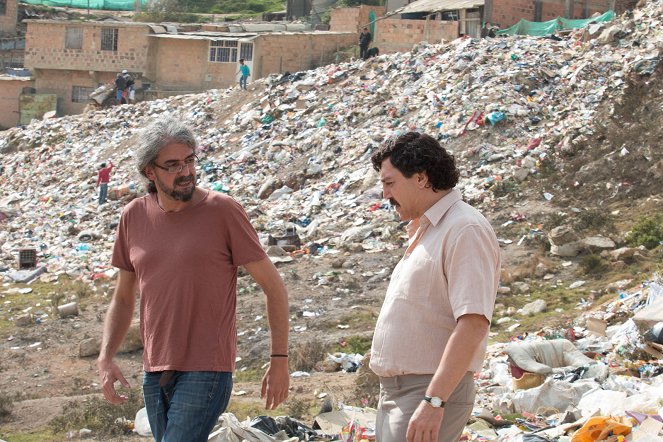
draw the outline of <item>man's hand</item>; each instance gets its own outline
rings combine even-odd
[[[433,407],[422,401],[413,414],[408,426],[406,436],[408,442],[434,442],[438,440],[438,435],[444,414],[444,408]]]
[[[269,367],[262,380],[261,397],[266,400],[266,409],[272,410],[276,408],[287,399],[289,391],[289,381],[288,358],[272,358]]]
[[[115,388],[115,382],[119,381],[121,385],[127,388],[131,387],[122,374],[120,369],[113,361],[98,360],[97,364],[103,393],[108,402],[114,404],[118,404],[128,401],[128,396],[118,394]]]

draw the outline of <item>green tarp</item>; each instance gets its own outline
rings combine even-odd
[[[522,19],[514,25],[508,28],[496,32],[496,35],[519,35],[544,36],[552,34],[559,30],[578,29],[586,26],[592,23],[611,21],[615,15],[614,11],[610,10],[597,17],[585,19],[566,19],[561,17],[545,22],[533,22]]]
[[[20,2],[34,5],[38,5],[64,7],[78,8],[83,9],[106,10],[118,10],[131,11],[135,9],[135,0],[20,0]],[[148,0],[141,0],[141,8],[145,6]]]

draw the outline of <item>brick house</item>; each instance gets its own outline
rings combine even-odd
[[[9,36],[13,36],[16,34],[18,18],[18,0],[0,0],[0,38]]]
[[[547,21],[559,16],[576,19],[589,17],[595,13],[603,13],[610,9],[619,13],[631,7],[634,0],[415,0],[386,0],[386,14],[376,20],[373,45],[378,47],[381,53],[408,51],[419,42],[439,43],[443,40],[449,41],[463,35],[480,37],[482,23],[487,22],[498,25],[502,28],[508,27],[523,19],[531,21]],[[362,22],[360,8],[340,8],[331,11],[331,30],[358,28]]]
[[[511,27],[521,19],[537,22],[549,21],[558,17],[563,17],[573,19],[582,19],[591,17],[595,13],[601,14],[611,9],[622,13],[626,7],[627,1],[603,0],[496,0],[485,0],[485,4],[483,9],[484,21],[497,25],[501,28]]]
[[[25,66],[33,71],[37,94],[56,94],[58,98],[58,115],[76,114],[81,112],[90,101],[88,95],[101,84],[114,82],[116,74],[126,68],[136,80],[137,96],[153,98],[176,94],[198,92],[212,88],[224,88],[235,84],[239,58],[245,58],[252,71],[252,80],[274,73],[308,69],[332,62],[336,51],[355,42],[355,33],[312,31],[289,31],[286,25],[267,25],[242,26],[186,25],[181,28],[187,32],[179,32],[172,26],[127,22],[85,22],[42,20],[27,20]]]
[[[212,88],[227,88],[238,83],[238,59],[243,58],[251,71],[250,81],[273,73],[292,72],[311,69],[336,61],[334,56],[340,49],[354,44],[356,37],[354,33],[322,31],[295,32],[283,31],[262,33],[258,32],[228,32],[200,31],[174,35],[170,34],[162,34],[149,36],[155,42],[156,76],[157,89],[151,93],[156,96],[165,96],[173,93],[194,92]]]
[[[33,89],[34,83],[31,77],[25,76],[7,75],[0,73],[0,131],[20,124],[21,108],[21,98],[25,95],[24,91]]]

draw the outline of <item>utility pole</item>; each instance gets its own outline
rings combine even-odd
[[[87,0],[87,20],[90,21],[90,0]]]

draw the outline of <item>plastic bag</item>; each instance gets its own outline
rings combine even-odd
[[[572,437],[572,442],[592,442],[605,440],[612,435],[626,435],[630,433],[632,427],[623,423],[613,417],[597,416],[589,419]]]

